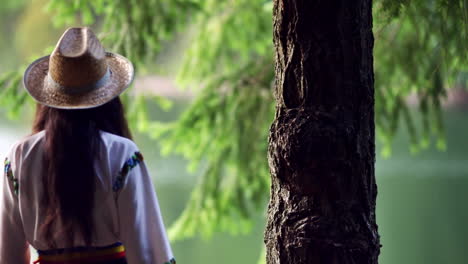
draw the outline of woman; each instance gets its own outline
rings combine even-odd
[[[25,72],[24,86],[38,104],[32,135],[14,145],[5,161],[5,173],[0,211],[0,264],[21,264],[30,263],[29,244],[37,250],[39,257],[35,263],[45,264],[74,263],[87,263],[170,264],[175,262],[162,219],[156,195],[141,154],[131,138],[119,96],[133,80],[134,72],[132,65],[126,58],[116,54],[105,52],[95,35],[89,28],[71,28],[64,33],[52,54],[33,62]]]

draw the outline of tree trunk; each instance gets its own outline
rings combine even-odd
[[[374,173],[375,156],[374,133],[373,41],[372,28],[371,0],[274,0],[274,42],[276,50],[276,87],[275,92],[277,101],[276,118],[271,127],[269,142],[269,161],[272,179],[271,194],[265,238],[268,264],[297,264],[301,263],[320,264],[377,263],[380,247],[375,216],[375,202],[377,192]]]

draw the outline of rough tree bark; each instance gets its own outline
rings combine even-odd
[[[377,192],[374,173],[375,156],[374,133],[373,39],[372,28],[371,0],[274,0],[274,42],[276,49],[276,85],[275,94],[277,101],[276,119],[271,127],[269,142],[269,161],[272,179],[271,194],[265,238],[268,264],[296,264],[300,263],[321,264],[377,263],[380,247],[375,216],[375,202]]]

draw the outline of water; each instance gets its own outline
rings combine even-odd
[[[466,224],[468,220],[468,110],[453,110],[445,113],[447,144],[448,148],[446,152],[442,152],[432,149],[422,152],[415,156],[409,154],[406,145],[408,137],[402,133],[396,140],[394,156],[388,160],[377,159],[376,172],[379,191],[377,202],[377,220],[383,246],[380,259],[382,264],[428,263],[433,264],[468,264],[468,228]]]
[[[394,154],[390,159],[384,160],[378,157],[376,167],[376,172],[379,191],[377,205],[377,218],[383,246],[380,258],[381,264],[417,264],[421,263],[440,264],[450,263],[455,264],[468,263],[468,226],[468,205],[468,122],[466,118],[468,111],[453,110],[445,114],[448,143],[448,151],[442,152],[431,149],[415,156],[408,154],[406,134],[401,133],[395,141]],[[223,234],[216,234],[212,240],[205,241],[197,237],[171,243],[178,263],[205,264],[226,263],[257,263],[262,246],[264,222],[264,218],[258,218],[252,235],[234,237]],[[136,135],[136,143],[140,146],[153,178],[166,225],[170,225],[182,211],[197,176],[188,174],[184,168],[186,162],[179,157],[159,157],[158,146],[142,135]],[[0,156],[6,152],[13,141],[28,133],[27,122],[6,120],[0,116]],[[174,119],[174,113],[165,114],[157,109],[155,115],[163,119]]]

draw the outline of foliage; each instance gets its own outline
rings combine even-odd
[[[378,138],[384,143],[383,154],[388,157],[391,149],[390,145],[398,127],[398,122],[402,119],[408,130],[411,140],[410,151],[415,152],[430,146],[431,138],[435,138],[437,147],[442,150],[446,149],[444,134],[444,129],[441,110],[441,102],[446,94],[446,88],[454,85],[456,81],[467,83],[461,79],[463,71],[468,71],[467,45],[468,41],[468,0],[420,0],[416,1],[398,0],[383,0],[375,3],[374,14],[376,27],[375,32],[376,44],[375,48],[376,102],[376,118]],[[421,113],[422,131],[415,131],[415,120],[411,115],[405,99],[409,94],[417,94],[420,101],[418,107]]]
[[[2,59],[0,66],[0,72],[5,70],[3,68],[7,66],[13,66],[14,69],[17,65],[11,65],[15,58],[11,52],[13,46],[15,33],[14,29],[16,21],[14,18],[18,16],[22,10],[25,0],[2,0],[0,7],[0,15],[2,19],[2,24],[0,24],[0,36],[5,36],[7,37],[0,42],[0,55]]]
[[[25,1],[23,0],[2,0],[2,4],[0,6],[0,14],[3,15],[13,12],[15,12],[19,10],[19,9],[23,7]]]
[[[273,116],[273,101],[270,89],[273,78],[273,63],[270,20],[270,11],[264,8],[264,3],[246,0],[235,3],[207,2],[200,6],[202,12],[194,18],[193,25],[198,31],[184,57],[184,62],[179,77],[182,83],[188,84],[199,83],[199,95],[178,121],[172,124],[161,124],[157,122],[150,122],[143,130],[163,142],[163,153],[175,152],[184,155],[190,162],[190,169],[194,170],[201,164],[205,164],[203,176],[191,195],[191,199],[182,215],[170,230],[170,235],[175,238],[193,235],[197,232],[207,237],[215,231],[221,230],[233,233],[246,232],[251,226],[251,215],[264,207],[269,180],[266,156],[266,133]],[[261,31],[256,27],[241,27],[247,23],[261,26]]]
[[[114,52],[123,54],[138,66],[142,66],[148,60],[153,59],[160,50],[162,43],[170,39],[173,33],[178,30],[188,22],[191,17],[189,14],[197,9],[198,5],[194,2],[190,0],[131,0],[119,1],[97,0],[74,0],[70,1],[56,0],[50,0],[46,9],[55,14],[54,18],[54,22],[57,26],[64,25],[75,25],[77,21],[84,25],[88,25],[101,26],[101,30],[102,34],[99,36],[107,47]]]
[[[31,100],[25,90],[18,88],[21,86],[22,76],[19,72],[14,71],[4,74],[0,80],[0,87],[3,87],[0,91],[0,105],[8,110],[7,113],[8,117],[13,118],[17,118],[20,114],[23,106],[28,99]]]
[[[197,234],[207,236],[217,231],[241,232],[249,230],[251,216],[263,208],[268,193],[269,181],[266,151],[268,128],[273,118],[274,104],[271,89],[274,82],[272,34],[271,1],[259,0],[139,0],[119,1],[97,0],[50,0],[48,7],[58,25],[71,25],[79,21],[83,24],[98,27],[106,46],[129,57],[141,70],[155,60],[159,53],[181,36],[188,38],[187,46],[179,52],[183,58],[178,77],[180,84],[196,91],[196,98],[176,122],[162,123],[152,119],[147,112],[146,100],[156,100],[165,107],[169,103],[161,98],[125,97],[134,127],[161,141],[163,153],[179,153],[188,159],[192,170],[201,167],[204,172],[193,192],[185,210],[170,230],[171,238],[180,238]],[[467,70],[467,55],[468,5],[466,0],[376,0],[374,4],[376,103],[377,137],[384,143],[384,154],[390,154],[390,144],[401,120],[410,131],[413,151],[429,146],[432,136],[438,139],[438,148],[445,149],[440,104],[445,94],[445,88],[451,86],[459,73]],[[1,80],[1,103],[8,102],[7,108],[18,109],[24,102],[24,92],[17,91],[21,74],[10,73]],[[414,118],[410,115],[405,98],[411,93],[417,93],[421,100],[420,107],[424,131],[415,131]]]

